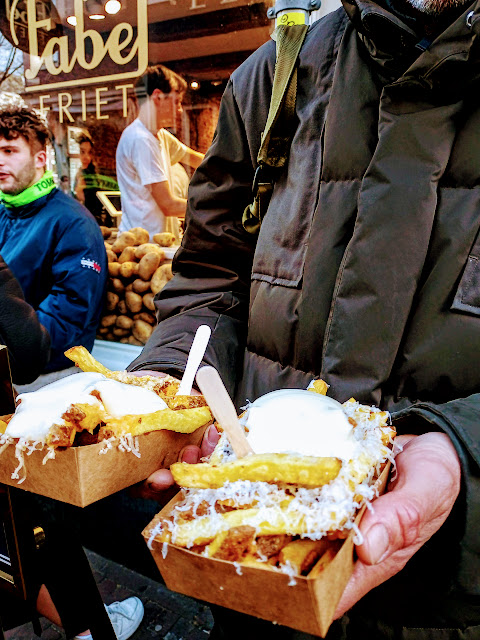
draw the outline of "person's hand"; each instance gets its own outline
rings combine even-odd
[[[131,490],[131,496],[147,499],[152,499],[164,504],[179,490],[169,469],[160,469],[151,474],[145,481],[134,486]],[[193,445],[188,445],[182,449],[179,455],[178,461],[193,464],[200,462],[201,458],[211,455],[219,439],[219,434],[214,425],[210,425],[206,430],[200,447]]]
[[[131,492],[132,496],[148,499],[153,499],[162,503],[166,503],[178,489],[174,482],[171,472],[167,469],[160,469],[153,473],[147,480],[132,487]],[[211,455],[219,439],[219,434],[214,425],[210,425],[206,430],[200,447],[193,445],[188,445],[181,450],[178,461],[193,464],[198,463],[201,458]],[[152,370],[141,370],[143,371],[131,372],[133,375],[140,376],[149,375],[157,377],[165,377],[167,374]],[[192,389],[191,395],[200,395],[198,391]]]
[[[405,448],[396,457],[397,475],[388,487],[388,492],[374,501],[373,512],[367,510],[359,527],[364,539],[363,544],[355,546],[358,558],[351,578],[337,607],[335,618],[339,618],[368,592],[399,572],[420,547],[442,526],[450,512],[459,493],[461,472],[458,456],[448,436],[436,432],[422,435],[398,437],[397,441]]]

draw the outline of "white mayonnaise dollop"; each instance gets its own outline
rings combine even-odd
[[[150,413],[168,408],[166,404],[155,392],[139,387],[109,379],[98,373],[80,373],[63,378],[36,391],[19,395],[20,403],[4,434],[14,438],[26,438],[33,441],[44,441],[53,424],[61,425],[64,421],[62,417],[72,404],[90,404],[103,405],[108,414],[117,418],[125,415]],[[102,402],[92,395],[92,391],[97,391]]]
[[[269,393],[259,398],[248,407],[245,423],[249,430],[247,438],[255,453],[288,453],[319,457],[336,457],[346,461],[356,457],[358,446],[353,435],[353,429],[340,403],[329,397],[305,390],[293,389],[285,389]]]
[[[114,417],[121,417],[125,415],[137,414],[142,415],[162,410],[167,408],[167,404],[153,391],[140,387],[115,381],[115,380],[106,379],[95,384],[95,389],[99,392],[102,401],[108,414]]]
[[[106,378],[100,373],[79,373],[61,379],[33,392],[21,394],[16,399],[21,401],[5,432],[9,436],[13,438],[25,437],[35,441],[44,440],[53,424],[62,425],[63,421],[62,416],[73,403],[100,404],[97,398],[90,394],[96,383]]]

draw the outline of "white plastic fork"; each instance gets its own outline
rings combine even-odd
[[[181,380],[179,388],[176,395],[191,395],[192,386],[196,373],[205,353],[211,334],[211,330],[209,326],[205,325],[200,325],[197,330],[189,353],[184,374]]]

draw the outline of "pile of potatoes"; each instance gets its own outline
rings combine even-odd
[[[172,277],[171,261],[166,261],[165,253],[161,245],[166,246],[173,244],[173,235],[168,233],[155,234],[154,243],[150,243],[148,230],[138,227],[117,235],[116,230],[101,227],[107,253],[109,275],[107,296],[105,308],[97,333],[97,338],[140,346],[146,343],[156,324],[154,297]]]

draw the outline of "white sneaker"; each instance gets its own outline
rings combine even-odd
[[[139,598],[135,597],[131,597],[119,602],[115,602],[105,607],[118,640],[126,640],[132,636],[139,627],[144,615],[144,609],[143,604]],[[75,636],[75,640],[93,640],[92,635],[88,634],[83,636]]]
[[[137,597],[131,597],[119,602],[115,602],[105,607],[110,619],[118,640],[126,640],[132,636],[141,624],[144,614],[144,609],[142,601]]]

